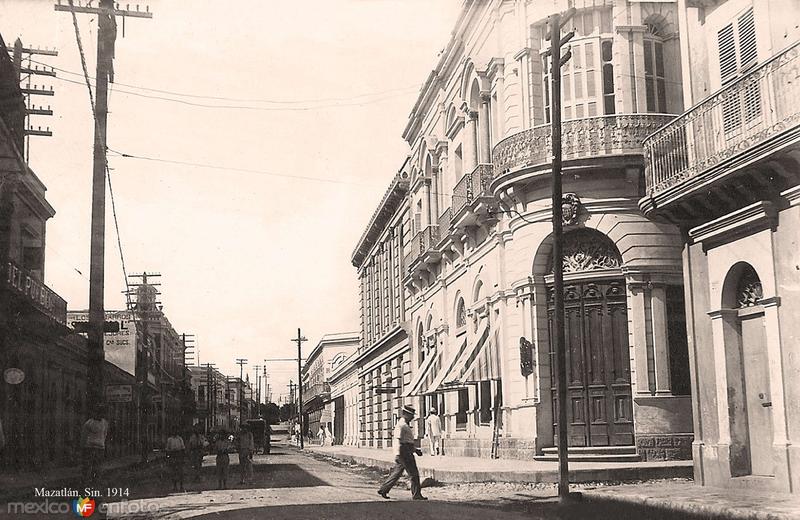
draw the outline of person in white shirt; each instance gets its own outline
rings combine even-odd
[[[177,428],[173,428],[170,435],[167,439],[166,446],[166,450],[167,462],[172,474],[173,491],[177,491],[184,492],[183,475],[184,456],[186,450],[184,440],[179,434]]]
[[[108,432],[108,422],[103,418],[105,411],[104,405],[98,405],[92,412],[89,419],[82,425],[81,436],[81,446],[83,450],[82,467],[82,477],[85,484],[96,484],[100,477],[100,468],[105,452],[105,445]]]
[[[400,419],[395,426],[393,435],[395,459],[395,466],[390,475],[378,491],[379,495],[386,499],[390,498],[387,494],[398,481],[404,470],[408,473],[411,480],[411,491],[413,500],[428,500],[421,493],[420,478],[414,455],[422,456],[422,451],[415,447],[413,432],[409,424],[416,414],[416,410],[410,406],[403,406]]]
[[[240,430],[238,455],[239,453],[240,479],[240,484],[250,483],[253,478],[253,455],[255,447],[253,435],[248,424],[242,424]]]
[[[426,420],[426,428],[430,445],[430,452],[431,456],[440,455],[441,453],[441,444],[442,430],[441,421],[437,413],[436,408],[432,408],[428,417]]]

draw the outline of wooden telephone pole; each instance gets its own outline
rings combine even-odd
[[[115,16],[148,18],[152,18],[152,13],[146,12],[115,9],[113,0],[100,0],[99,7],[75,5],[73,0],[69,0],[69,6],[59,3],[54,6],[56,11],[93,14],[97,16],[98,24],[97,42],[96,91],[94,138],[94,151],[92,185],[89,311],[87,373],[87,389],[88,407],[91,412],[104,403],[104,380],[103,375],[104,353],[104,272],[105,250],[105,182],[106,166],[108,98],[108,84],[113,75],[113,62],[116,33],[116,23]]]
[[[244,389],[243,370],[243,366],[247,364],[248,360],[243,358],[237,358],[236,362],[240,367],[240,376],[238,384],[237,396],[239,412],[239,427],[241,428],[243,421],[243,411],[242,406]]]
[[[300,327],[297,330],[297,337],[291,341],[298,343],[297,344],[298,352],[297,358],[298,372],[298,383],[297,387],[298,391],[298,399],[297,403],[298,415],[301,427],[300,444],[300,448],[303,449],[304,445],[303,435],[304,431],[303,414],[302,389],[302,343],[308,340],[302,336]]]
[[[563,229],[562,186],[561,170],[562,166],[561,131],[561,67],[572,57],[569,48],[562,56],[561,47],[574,37],[574,30],[561,37],[561,28],[575,15],[575,7],[568,11],[550,16],[548,22],[550,32],[547,38],[552,45],[546,53],[550,55],[551,75],[551,107],[552,112],[551,125],[552,151],[552,215],[553,237],[554,310],[552,324],[553,336],[552,340],[556,357],[558,419],[558,451],[559,473],[558,489],[560,501],[565,501],[569,495],[567,392],[567,371],[565,345],[563,284]]]

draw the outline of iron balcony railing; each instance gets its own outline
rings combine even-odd
[[[439,228],[435,225],[429,225],[416,234],[411,245],[410,264],[427,252],[433,249],[438,242],[439,238]]]
[[[439,235],[439,239],[441,240],[446,237],[451,225],[453,212],[452,213],[452,208],[448,208],[441,214],[438,221]]]
[[[65,300],[39,280],[30,272],[9,261],[6,265],[6,271],[5,282],[7,289],[21,295],[25,299],[32,305],[44,314],[59,323],[66,324],[67,304]]]
[[[459,181],[454,188],[452,199],[452,215],[456,217],[467,206],[478,198],[489,194],[489,186],[493,177],[493,165],[483,163],[476,166],[473,171],[463,176]]]
[[[800,77],[798,73],[800,46],[798,42],[698,104],[645,140],[646,185],[649,196],[661,193],[684,181],[695,177],[726,160],[763,143],[787,129],[797,126],[800,121]]]
[[[566,161],[594,157],[643,154],[644,139],[676,117],[674,115],[658,114],[618,114],[569,120],[562,122],[562,159]],[[526,168],[551,164],[552,160],[552,145],[550,124],[533,127],[509,136],[498,143],[493,150],[494,177],[498,177],[510,172]]]

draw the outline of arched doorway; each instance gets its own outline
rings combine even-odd
[[[568,401],[568,440],[570,446],[629,446],[634,444],[627,313],[627,300],[625,282],[620,270],[621,257],[614,243],[601,233],[590,229],[580,229],[564,234],[564,261],[565,345],[567,361]],[[554,423],[554,438],[557,439],[558,417],[555,352],[550,342],[551,389]],[[548,320],[552,339],[552,317],[554,302],[552,285],[548,285]],[[552,272],[553,259],[551,255],[548,272]]]
[[[754,268],[749,264],[741,262],[732,267],[726,276],[722,296],[722,307],[729,310],[724,317],[733,333],[725,336],[725,356],[728,386],[727,393],[729,400],[728,406],[731,437],[731,476],[752,475],[770,476],[774,474],[772,449],[773,437],[773,422],[764,310],[761,301],[763,296],[760,278]]]

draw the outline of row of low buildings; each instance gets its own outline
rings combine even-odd
[[[194,423],[200,426],[206,433],[224,430],[229,432],[238,430],[241,421],[259,417],[257,400],[248,375],[244,379],[237,377],[227,376],[211,364],[189,367],[191,375],[190,385],[195,405]]]
[[[412,151],[391,181],[352,255],[361,286],[361,338],[356,350],[328,373],[326,392],[337,442],[387,449],[402,404],[413,404],[421,412],[414,431],[424,436],[423,417],[435,406],[444,422],[446,454],[516,458],[549,457],[559,427],[567,427],[572,455],[602,453],[643,460],[694,459],[695,479],[702,484],[761,487],[796,492],[800,484],[800,386],[792,383],[800,368],[798,326],[791,318],[800,303],[800,164],[799,6],[790,0],[547,0],[466,0],[448,43],[423,86],[402,135]],[[565,315],[569,402],[557,403],[550,334],[552,308],[551,151],[547,17],[576,7],[570,61],[562,67]],[[568,425],[558,425],[557,406],[567,406]]]
[[[9,56],[8,48],[0,37],[0,270],[0,372],[0,415],[7,444],[0,457],[0,466],[17,469],[33,465],[72,464],[80,448],[80,427],[88,417],[87,386],[92,383],[87,373],[87,343],[78,323],[87,321],[87,311],[67,311],[67,302],[44,283],[46,222],[56,214],[45,198],[46,188],[24,159],[26,107],[20,85],[20,69]],[[152,298],[155,288],[146,284],[138,287],[134,296],[138,302],[128,310],[107,312],[106,319],[119,331],[107,333],[105,339],[106,359],[103,365],[107,417],[110,423],[109,456],[139,453],[141,447],[162,445],[170,428],[190,422],[193,403],[187,386],[183,360],[183,342]]]

